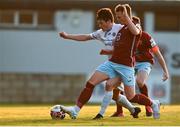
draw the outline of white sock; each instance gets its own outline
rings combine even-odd
[[[74,108],[77,114],[78,112],[79,114],[80,109],[76,104],[74,107]]]
[[[130,101],[125,97],[127,96],[121,95],[119,97],[119,103],[124,107],[130,111],[132,113],[134,113],[135,109],[134,111],[135,106],[130,103],[132,102],[128,102]]]
[[[112,99],[113,93],[113,91],[106,91],[102,102],[101,104],[101,108],[99,114],[101,114],[103,116],[106,110]]]

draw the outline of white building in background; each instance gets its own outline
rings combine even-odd
[[[65,40],[59,37],[58,32],[65,31],[71,33],[90,33],[93,31],[94,21],[94,17],[92,12],[85,12],[73,10],[71,11],[57,11],[54,15],[54,28],[51,29],[51,26],[45,25],[38,25],[38,13],[32,12],[23,12],[23,14],[31,14],[32,18],[32,22],[25,23],[21,22],[21,12],[14,12],[13,23],[11,26],[2,23],[0,24],[3,28],[7,25],[8,29],[0,29],[0,37],[1,39],[0,44],[2,49],[1,52],[1,60],[0,72],[14,72],[47,73],[75,73],[73,74],[80,73],[87,75],[99,64],[103,61],[104,58],[98,54],[102,45],[92,41],[93,42],[83,44],[77,43],[79,42]],[[39,27],[40,30],[35,29]]]

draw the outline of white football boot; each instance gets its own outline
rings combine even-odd
[[[153,103],[151,107],[152,107],[153,113],[153,118],[155,119],[159,119],[160,117],[160,104],[159,100],[152,100],[152,104]]]
[[[68,107],[61,105],[60,106],[61,110],[68,114],[69,115],[71,119],[76,119],[77,118],[77,114],[78,114],[73,106],[69,107]]]

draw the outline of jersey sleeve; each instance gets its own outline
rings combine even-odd
[[[142,34],[142,41],[143,39],[145,43],[146,41],[146,45],[149,46],[147,47],[151,49],[152,48],[156,46],[157,46],[157,45],[154,39],[147,33],[143,31]]]
[[[93,32],[90,34],[91,38],[96,40],[100,40],[100,30],[96,30],[98,31]]]
[[[154,53],[158,51],[159,49],[159,47],[157,45],[152,48],[151,49],[152,52]]]
[[[147,39],[148,46],[152,52],[157,52],[159,49],[157,44],[153,38],[148,34],[146,35],[148,36]]]
[[[156,46],[157,46],[157,45],[154,39],[151,37],[150,41],[149,39],[150,45],[151,49],[152,48]]]

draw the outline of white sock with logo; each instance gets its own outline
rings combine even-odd
[[[113,93],[113,91],[106,91],[102,102],[101,104],[101,108],[99,114],[101,114],[103,116],[106,110],[112,99]]]
[[[121,105],[127,109],[132,113],[136,112],[135,111],[134,108],[136,107],[130,103],[132,102],[128,102],[130,101],[125,97],[127,96],[121,95],[119,97],[119,101],[118,101]]]

